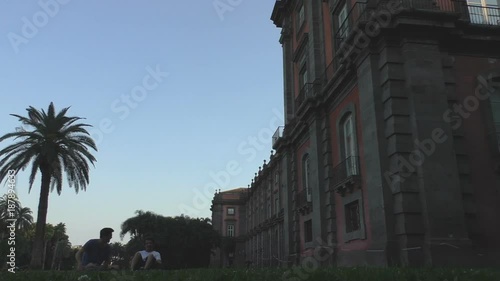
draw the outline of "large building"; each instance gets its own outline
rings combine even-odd
[[[211,259],[211,266],[216,267],[226,267],[234,264],[241,265],[246,262],[244,247],[244,239],[246,231],[246,221],[245,204],[249,189],[247,188],[238,188],[230,190],[216,193],[212,202],[211,210],[212,212],[212,224],[215,230],[223,237],[222,244],[215,252]]]
[[[399,265],[500,265],[500,8],[497,0],[472,1],[430,0],[392,0],[359,2],[346,0],[282,0],[275,3],[271,19],[282,30],[280,41],[283,48],[285,125],[273,136],[273,147],[276,152],[259,170],[246,195],[242,209],[246,210],[245,232],[239,234],[246,240],[242,259],[263,266],[301,264],[305,259],[323,265],[376,265],[380,266]]]

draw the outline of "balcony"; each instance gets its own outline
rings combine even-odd
[[[300,213],[304,214],[311,210],[312,206],[312,203],[310,191],[308,195],[308,193],[306,189],[303,189],[297,193],[296,202],[297,200],[297,209]]]
[[[482,7],[484,6],[466,4],[468,13],[468,18],[471,24],[484,25],[500,26],[500,7]]]
[[[367,22],[375,23],[379,21],[378,17],[385,17],[390,13],[387,7],[387,1],[378,1],[371,0],[363,2],[356,2],[348,12],[345,20],[336,27],[334,37],[334,44],[336,53],[332,61],[325,69],[322,82],[325,85],[333,78],[340,67],[346,61],[345,57],[350,56],[352,42],[355,36],[363,34],[370,39],[368,35],[364,32]],[[434,14],[435,18],[443,18],[447,16],[453,17],[457,20],[461,20],[474,25],[500,26],[500,7],[496,6],[486,6],[474,5],[462,0],[394,0],[400,8],[396,13],[409,13],[424,12]],[[344,48],[341,44],[347,43]],[[380,27],[385,27],[382,22]],[[365,44],[365,41],[360,44]]]
[[[277,143],[279,139],[283,137],[284,127],[285,126],[279,126],[273,135],[272,140],[272,147],[275,148],[275,144]]]
[[[340,192],[343,196],[347,190],[351,192],[357,187],[359,188],[361,185],[361,178],[359,164],[359,156],[352,156],[347,158],[338,165],[333,169],[333,187],[339,194]]]
[[[318,95],[319,91],[318,87],[316,87],[320,84],[316,83],[306,83],[302,88],[299,93],[295,100],[295,106],[296,110],[297,110],[309,100],[313,99],[314,98]]]
[[[334,37],[335,43],[335,49],[338,51],[342,43],[344,43],[347,38],[355,26],[362,22],[366,22],[370,19],[370,14],[366,12],[367,2],[356,2],[352,7],[348,13],[346,19],[338,26]]]

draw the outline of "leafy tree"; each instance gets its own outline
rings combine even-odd
[[[7,216],[7,211],[0,215],[0,263],[5,264],[6,260],[6,256],[12,245],[10,245],[6,242],[10,235],[8,234],[7,225],[7,219],[16,218],[16,234],[15,238],[16,258],[16,266],[22,268],[26,267],[29,262],[31,256],[30,253],[32,246],[30,234],[34,226],[33,220],[30,209],[26,207],[22,207],[19,201],[15,201],[15,206],[13,209],[15,214],[14,217]],[[4,210],[7,206],[8,201],[6,196],[0,197],[0,209]]]
[[[220,239],[219,235],[213,228],[208,218],[190,218],[186,216],[166,217],[150,212],[136,211],[136,216],[126,220],[122,225],[121,237],[128,233],[131,234],[131,239],[127,244],[127,251],[130,255],[143,248],[145,238],[150,237],[154,239],[156,243],[156,248],[162,256],[163,263],[166,267],[171,269],[205,267],[209,265],[212,249],[220,244]]]
[[[16,230],[23,232],[30,228],[33,223],[32,213],[31,209],[27,207],[23,207],[17,198],[9,198],[8,194],[4,194],[0,199],[0,238],[4,237],[7,231],[8,219],[16,219]],[[10,213],[14,214],[11,217]]]
[[[111,263],[120,267],[118,268],[126,268],[129,266],[130,262],[131,255],[127,254],[126,246],[119,242],[115,242],[110,245],[111,249]]]
[[[44,246],[45,229],[48,205],[49,192],[55,188],[60,196],[62,189],[63,170],[70,187],[74,187],[75,191],[84,190],[89,182],[89,162],[93,165],[96,160],[87,147],[97,151],[96,145],[85,128],[91,125],[75,123],[83,118],[77,117],[70,117],[66,116],[69,107],[56,113],[53,103],[50,103],[47,112],[30,107],[26,109],[28,113],[27,117],[14,114],[10,114],[18,118],[21,123],[26,126],[28,130],[23,129],[0,136],[0,142],[9,139],[19,140],[0,151],[0,182],[6,179],[10,170],[18,171],[23,170],[31,163],[31,172],[29,178],[29,190],[30,192],[38,170],[41,175],[41,185],[33,250],[32,251],[31,268],[38,269],[42,267]]]

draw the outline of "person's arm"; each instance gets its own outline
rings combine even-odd
[[[79,249],[75,255],[75,257],[77,264],[77,270],[83,270],[83,266],[81,261],[82,257],[83,254],[85,250],[84,251],[84,247],[80,248],[82,249]]]
[[[101,269],[104,270],[108,269],[109,267],[110,261],[110,257],[108,257],[101,266]]]
[[[155,259],[158,264],[161,264],[162,263],[161,258],[161,256],[159,252],[156,252]]]

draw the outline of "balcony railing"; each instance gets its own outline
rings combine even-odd
[[[303,189],[297,193],[297,206],[299,209],[311,204],[311,196],[309,192],[309,195],[306,189]]]
[[[459,13],[460,11],[458,4],[458,1],[454,0],[399,0],[402,8],[411,9],[423,10],[432,11],[439,11],[446,12]]]
[[[273,148],[275,144],[282,136],[283,138],[284,126],[279,126],[275,132],[272,138],[272,146]]]
[[[326,85],[333,77],[336,72],[339,68],[341,64],[340,62],[340,58],[339,56],[335,56],[332,61],[326,68],[322,78],[323,82],[322,80],[323,85]]]
[[[349,178],[354,176],[358,176],[360,175],[359,168],[359,157],[357,156],[352,156],[347,158],[338,165],[333,169],[333,181],[334,185],[337,185],[345,181]]]
[[[500,26],[500,7],[486,7],[477,5],[473,5],[467,4],[467,8],[469,21],[473,24],[486,25],[493,25]]]
[[[295,100],[295,104],[296,108],[297,109],[309,99],[315,97],[318,93],[317,85],[319,85],[315,83],[306,83],[302,88],[299,93]]]
[[[356,2],[352,7],[348,13],[344,21],[337,26],[337,28],[334,39],[335,41],[335,49],[338,50],[340,46],[346,39],[349,35],[353,29],[359,22],[364,20],[368,20],[370,16],[369,13],[365,13],[367,5],[367,2]]]
[[[325,69],[322,82],[324,86],[332,79],[339,69],[344,60],[345,52],[349,51],[350,47],[343,49],[341,47],[343,43],[349,40],[349,36],[353,35],[353,31],[357,28],[363,30],[362,26],[370,22],[378,24],[380,17],[387,18],[388,9],[387,8],[387,1],[381,1],[376,4],[372,5],[373,0],[361,2],[356,2],[349,11],[344,21],[335,25],[334,43],[336,52],[332,61]],[[397,5],[401,7],[400,11],[404,10],[408,12],[415,11],[438,12],[450,15],[456,15],[457,17],[476,25],[481,25],[500,26],[500,7],[496,6],[487,6],[473,5],[468,3],[464,0],[390,0],[393,1],[398,1]]]

